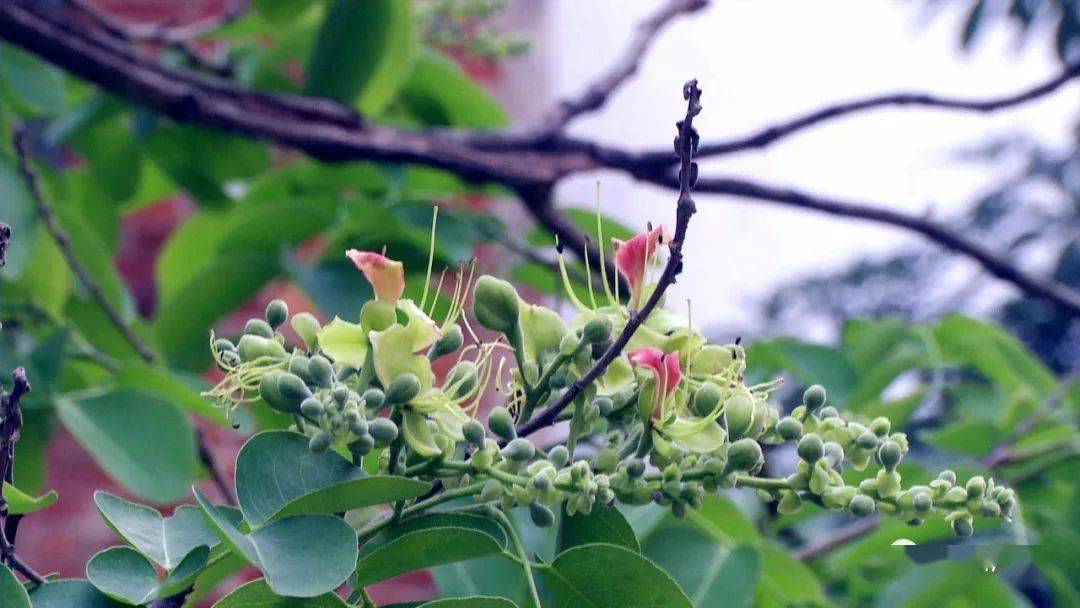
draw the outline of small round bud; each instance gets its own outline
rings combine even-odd
[[[601,316],[589,320],[584,326],[582,330],[582,341],[587,344],[592,344],[601,343],[609,339],[612,331],[612,322],[606,317]]]
[[[288,355],[281,343],[274,339],[248,334],[241,337],[237,347],[237,352],[244,361],[254,361],[261,358],[269,358],[277,360],[283,360]]]
[[[456,351],[463,345],[463,333],[459,325],[453,324],[444,328],[441,336],[435,343],[429,356],[433,360]]]
[[[310,437],[308,446],[311,452],[320,453],[325,451],[330,447],[331,441],[331,436],[322,430],[314,432],[316,433]]]
[[[498,436],[507,440],[513,440],[516,436],[516,430],[514,426],[514,421],[508,410],[505,407],[499,406],[492,409],[488,418],[488,425],[491,431]]]
[[[334,376],[333,366],[328,359],[320,355],[315,355],[308,361],[307,370],[314,383],[324,388],[330,388],[333,382]]]
[[[240,355],[234,351],[220,351],[219,356],[222,363],[228,367],[234,367],[239,366],[242,362]]]
[[[861,517],[867,516],[873,513],[876,507],[875,501],[871,497],[864,494],[856,494],[848,504],[848,508],[853,515]]]
[[[740,438],[746,435],[753,425],[754,421],[755,404],[749,391],[743,390],[725,400],[723,418],[729,434],[732,438]]]
[[[369,431],[369,425],[367,420],[360,418],[358,413],[354,412],[349,412],[347,415],[347,422],[351,433],[357,436],[367,435]]]
[[[530,515],[532,520],[537,527],[545,528],[551,526],[554,521],[554,514],[551,509],[539,502],[533,502],[530,506]]]
[[[550,375],[548,381],[548,386],[553,390],[560,390],[566,387],[569,383],[567,375],[564,370],[558,370]]]
[[[891,423],[888,418],[883,417],[879,417],[870,422],[869,431],[881,438],[888,436],[891,430]]]
[[[305,312],[296,314],[292,317],[290,324],[293,329],[301,338],[305,343],[309,352],[314,352],[318,346],[318,334],[321,329],[321,325],[315,317],[309,313]]]
[[[731,469],[737,471],[748,471],[756,468],[763,457],[762,451],[760,445],[754,440],[750,438],[742,438],[729,445],[728,456],[728,464]]]
[[[969,479],[966,485],[966,491],[968,499],[980,498],[983,496],[986,490],[986,482],[984,478],[980,476],[976,476]]]
[[[806,389],[803,395],[803,403],[808,410],[812,412],[820,408],[825,404],[827,397],[825,388],[821,385],[815,384]]]
[[[700,387],[694,397],[692,407],[693,411],[697,416],[702,417],[708,416],[715,410],[723,395],[722,389],[716,384],[712,382],[706,381]]]
[[[595,398],[592,403],[597,409],[600,416],[607,417],[612,412],[614,405],[611,397],[601,396]]]
[[[358,438],[349,444],[348,447],[351,453],[357,456],[363,457],[372,451],[375,446],[375,439],[369,434],[359,434]]]
[[[971,518],[969,517],[958,517],[951,522],[953,531],[959,536],[964,538],[972,536],[974,531]]]
[[[503,456],[510,460],[521,462],[529,461],[535,454],[535,447],[529,439],[521,438],[517,438],[512,440],[503,448],[502,452]]]
[[[836,468],[843,462],[845,455],[843,448],[836,442],[830,441],[824,443],[824,457],[829,467]]]
[[[366,408],[375,411],[382,409],[385,402],[385,394],[380,390],[376,388],[372,388],[365,391],[362,397],[362,399]]]
[[[955,473],[951,470],[947,469],[938,474],[938,479],[945,481],[951,485],[955,485],[957,479]]]
[[[627,475],[632,478],[640,478],[644,473],[646,469],[645,462],[638,458],[634,458],[627,463],[626,470]]]
[[[843,426],[844,422],[839,416],[838,410],[832,406],[827,406],[820,409],[817,414],[822,420],[834,419],[832,422],[835,427]]]
[[[220,338],[215,340],[214,346],[219,352],[234,351],[236,350],[236,347],[229,339]]]
[[[311,391],[300,377],[291,373],[282,373],[278,378],[277,387],[280,394],[287,399],[295,400],[299,402],[311,396]]]
[[[265,318],[270,327],[276,329],[285,323],[288,317],[288,306],[283,300],[275,299],[269,302],[265,310]]]
[[[345,385],[336,386],[331,393],[332,397],[339,405],[344,406],[349,399],[350,395],[349,389]]]
[[[519,313],[520,299],[514,287],[510,283],[485,274],[479,278],[475,284],[473,296],[473,308],[474,316],[481,325],[488,329],[504,334],[509,334],[517,329],[519,321]]]
[[[369,422],[369,431],[376,441],[384,444],[388,444],[394,441],[398,437],[399,430],[396,424],[387,418],[377,418]]]
[[[421,384],[417,376],[408,372],[401,374],[392,380],[386,390],[385,395],[386,403],[393,405],[405,403],[415,397],[421,391]]]
[[[502,497],[504,489],[501,483],[494,479],[490,479],[484,483],[484,484],[479,495],[479,502],[492,502],[498,500]]]
[[[482,424],[478,421],[474,419],[470,419],[463,425],[462,430],[465,439],[471,444],[477,447],[482,447],[485,443],[485,437],[486,433]]]
[[[822,458],[824,454],[824,445],[821,439],[818,435],[812,433],[806,435],[800,440],[797,448],[797,452],[800,458],[804,461],[811,464],[816,462]]]
[[[931,496],[925,492],[919,492],[914,495],[912,505],[915,511],[922,513],[929,512],[933,506],[933,501]]]
[[[252,335],[267,338],[274,338],[274,331],[268,323],[260,319],[249,319],[245,325],[244,330],[244,335]]]
[[[777,433],[786,441],[790,441],[798,439],[802,436],[804,429],[803,423],[792,417],[788,416],[780,420],[776,426]]]
[[[569,451],[564,445],[557,445],[550,450],[548,454],[548,458],[557,469],[559,469],[565,466],[569,460]]]
[[[982,502],[981,509],[981,514],[985,517],[999,517],[1002,512],[1001,506],[996,502],[988,500]]]
[[[266,373],[260,378],[259,387],[259,393],[261,398],[273,409],[284,412],[293,414],[297,412],[300,404],[300,400],[285,397],[278,389],[278,381],[283,373],[279,370],[273,370]]]
[[[892,471],[898,466],[902,458],[902,450],[899,444],[890,440],[886,440],[880,447],[877,454],[878,461],[885,470]]]
[[[867,450],[874,450],[878,448],[879,441],[878,440],[878,435],[868,430],[861,433],[856,439],[856,445],[861,448]]]
[[[325,411],[323,403],[316,397],[312,396],[303,400],[300,406],[301,413],[305,416],[312,419],[317,419],[323,415]]]

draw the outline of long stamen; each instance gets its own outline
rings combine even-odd
[[[586,269],[586,277],[590,302],[593,310],[594,311],[598,308],[595,297],[592,282],[592,278],[589,254],[590,239],[586,236],[585,238],[586,244],[584,251],[584,261]]]
[[[556,235],[556,242],[557,258],[564,289],[568,298],[577,309],[582,312],[590,312],[590,309],[583,304],[578,298],[573,288],[569,278],[562,249],[562,245]]]
[[[600,211],[600,180],[596,181],[596,216],[598,247],[601,277],[604,289],[609,305],[618,307],[619,304],[618,297],[618,283],[615,287],[616,292],[613,296],[606,271],[605,246],[605,242],[603,234],[602,219]]]
[[[432,274],[434,254],[436,230],[439,207],[438,205],[433,205],[433,211],[431,227],[431,232],[429,242],[429,255],[420,309],[424,310],[426,305]]]
[[[436,286],[435,293],[436,294],[434,298],[431,306],[427,313],[428,317],[431,318],[434,316],[435,307],[438,300],[438,295],[441,291],[442,286],[445,278],[446,270],[445,268],[440,274],[439,280]]]

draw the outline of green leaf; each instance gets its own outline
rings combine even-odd
[[[224,428],[232,430],[232,425],[223,410],[204,397],[188,381],[169,371],[155,367],[151,367],[138,360],[131,360],[123,363],[122,368],[113,376],[117,389],[135,389],[153,393],[181,409],[213,422]]]
[[[477,595],[507,597],[523,604],[529,603],[524,574],[520,566],[500,555],[487,557],[435,567],[430,570],[436,582],[441,596],[473,596]]]
[[[517,608],[517,604],[505,598],[484,596],[474,596],[470,597],[440,599],[421,604],[418,608]]]
[[[296,18],[306,11],[310,5],[314,3],[314,0],[253,0],[252,4],[259,13],[269,21],[278,24],[288,22]]]
[[[221,537],[234,552],[242,556],[261,571],[271,589],[281,595],[297,597],[317,597],[336,589],[350,576],[356,563],[358,541],[355,531],[341,518],[329,515],[297,515],[273,522],[249,534],[244,534],[230,521],[223,511],[211,504],[201,491],[194,487],[196,499]]]
[[[811,603],[825,603],[826,599],[820,583],[810,569],[801,562],[792,557],[784,548],[771,544],[764,544],[759,548],[761,560],[761,578],[755,594],[755,604],[763,606],[787,606]]]
[[[56,399],[56,411],[65,427],[102,468],[128,490],[149,501],[164,503],[177,501],[185,495],[197,472],[196,440],[189,422],[177,408],[154,394],[135,390],[121,390],[107,393],[94,393]]]
[[[639,553],[641,549],[632,527],[615,507],[606,507],[601,505],[591,510],[589,514],[578,513],[572,516],[563,513],[559,529],[558,550],[562,552],[577,546],[598,543],[604,543],[623,547]]]
[[[369,476],[333,450],[317,453],[310,452],[307,438],[297,433],[288,431],[268,431],[255,436],[244,445],[237,456],[236,488],[239,505],[248,523],[254,528],[291,515],[310,513],[338,513],[353,509],[420,497],[430,489],[430,483],[394,476]]]
[[[33,513],[48,508],[58,500],[58,495],[56,491],[51,491],[46,494],[36,498],[20,490],[9,483],[4,482],[2,487],[3,497],[6,500],[8,508],[8,513],[14,515],[23,515]]]
[[[106,608],[114,608],[124,605],[99,592],[89,581],[82,579],[66,579],[46,582],[30,591],[29,595],[33,608]]]
[[[12,277],[20,277],[31,262],[31,253],[39,236],[37,215],[24,183],[13,162],[5,154],[0,154],[0,218],[11,227],[12,235],[7,253],[7,262],[4,268],[5,275]]]
[[[789,338],[778,338],[772,340],[757,342],[748,348],[747,359],[753,368],[763,367],[773,371],[781,371],[789,373],[804,385],[816,383],[823,385],[827,390],[830,404],[843,406],[847,404],[858,379],[857,375],[845,352],[840,349],[827,346],[803,342]]]
[[[221,542],[216,533],[207,525],[201,509],[188,505],[180,506],[170,517],[164,517],[156,509],[127,501],[103,491],[97,491],[94,495],[94,500],[101,515],[120,537],[165,569],[170,570],[176,568],[183,559],[197,547],[205,545],[211,548]]]
[[[935,336],[946,360],[972,366],[989,380],[1000,385],[1009,391],[1028,389],[1042,396],[1048,395],[1056,388],[1058,381],[1050,370],[1013,337],[1000,328],[988,323],[957,315],[951,315],[941,320],[935,332]]]
[[[505,537],[497,524],[488,518],[465,514],[431,514],[417,517],[390,528],[363,545],[357,568],[357,585],[367,585],[394,577],[400,574],[435,566],[487,556],[502,551],[505,544]]]
[[[128,547],[112,547],[94,555],[87,564],[87,576],[91,583],[103,593],[114,599],[135,605],[144,604],[155,598],[158,590],[158,576],[153,564],[137,551]]]
[[[214,604],[213,608],[347,608],[348,605],[334,594],[328,593],[312,598],[301,598],[281,597],[272,590],[264,579],[259,579],[245,584],[237,588]]]
[[[0,604],[5,608],[31,608],[30,599],[25,589],[6,565],[0,563]]]
[[[753,547],[743,545],[730,549],[719,545],[707,535],[694,527],[682,523],[663,527],[648,538],[642,552],[665,571],[671,574],[697,607],[706,608],[740,608],[748,605],[756,586],[759,573],[758,554]]]
[[[230,198],[223,188],[227,182],[253,176],[265,170],[269,162],[269,146],[265,143],[217,130],[186,125],[156,125],[152,136],[146,141],[146,149],[149,156],[176,184],[186,190],[203,204],[213,206],[222,206],[229,202]]]
[[[760,541],[760,537],[753,523],[748,519],[731,499],[722,495],[707,495],[701,508],[689,511],[689,520],[700,527],[718,541],[726,544],[741,543],[756,543]]]
[[[417,50],[418,42],[410,3],[404,0],[333,0],[327,11],[308,65],[306,89],[308,93],[338,100],[351,105],[355,100],[361,112],[368,115],[376,114],[395,98],[410,70],[411,60]]]
[[[5,44],[0,46],[0,74],[7,88],[11,90],[17,100],[32,114],[52,115],[63,111],[66,105],[66,94],[63,75],[61,71],[33,55],[16,47]]]
[[[416,64],[401,93],[406,106],[428,126],[452,126],[466,128],[493,128],[507,125],[508,120],[506,114],[494,99],[465,75],[455,63],[443,56],[426,50],[418,56]]]
[[[691,608],[691,602],[671,577],[649,560],[626,548],[605,544],[593,544],[576,547],[558,555],[549,567],[540,569],[557,605],[566,608],[626,608],[630,606],[662,606],[666,608]]]

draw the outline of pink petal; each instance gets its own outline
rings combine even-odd
[[[363,274],[372,286],[377,300],[396,304],[403,292],[405,284],[403,266],[401,262],[392,260],[378,253],[351,249],[346,251],[346,254]]]
[[[612,239],[613,245],[615,249],[614,262],[617,268],[630,284],[631,290],[631,307],[636,307],[639,300],[647,266],[650,261],[655,258],[660,248],[670,240],[670,235],[662,224],[650,231],[639,234],[626,241]]]

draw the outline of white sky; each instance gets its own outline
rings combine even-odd
[[[960,14],[954,11],[926,22],[919,1],[857,0],[715,0],[709,10],[671,23],[651,49],[639,74],[616,95],[602,112],[578,120],[572,132],[631,147],[670,147],[676,119],[684,110],[679,87],[689,76],[700,79],[705,110],[696,123],[704,140],[740,135],[831,102],[880,93],[907,90],[968,97],[991,96],[1014,92],[1051,77],[1059,69],[1049,45],[1031,44],[1017,52],[1017,38],[1003,20],[985,33],[970,56],[958,52]],[[1054,145],[1067,145],[1080,101],[1080,86],[1073,84],[1050,97],[1020,109],[985,115],[915,109],[883,109],[832,122],[782,141],[771,148],[703,164],[702,171],[736,175],[849,199],[878,203],[914,213],[954,210],[1007,174],[1007,168],[966,165],[951,158],[958,148],[1012,133],[1028,133]],[[884,252],[913,238],[898,230],[733,199],[702,196],[687,242],[687,266],[670,302],[693,298],[695,319],[706,325],[741,325],[753,322],[757,302],[776,284],[808,272],[837,267],[868,252]],[[544,67],[549,96],[560,97],[576,92],[620,54],[633,26],[660,3],[641,0],[547,0],[543,23],[535,34],[534,50]],[[632,225],[673,221],[673,194],[612,174],[601,175],[603,209]],[[593,204],[596,175],[564,181],[558,192],[560,201]]]

